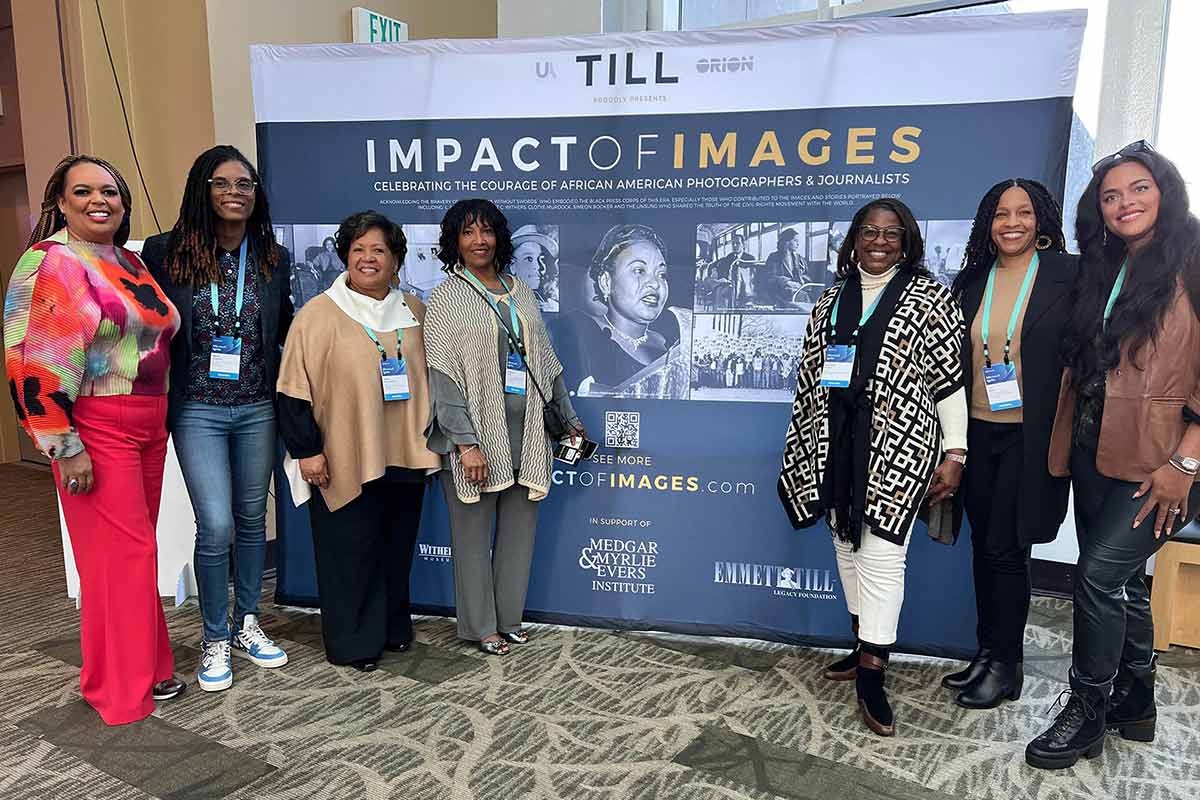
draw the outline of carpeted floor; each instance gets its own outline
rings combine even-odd
[[[1021,701],[987,713],[959,710],[937,682],[952,663],[899,656],[889,674],[900,734],[891,740],[874,737],[857,721],[852,684],[831,684],[818,676],[830,654],[775,644],[535,626],[531,642],[506,658],[489,658],[455,639],[452,621],[430,617],[417,622],[419,646],[366,675],[325,663],[320,645],[319,617],[264,604],[264,626],[289,650],[290,664],[270,672],[235,659],[236,682],[230,691],[206,696],[193,683],[200,629],[195,606],[167,612],[180,670],[192,687],[143,723],[107,729],[78,696],[78,612],[66,597],[56,512],[48,472],[5,465],[0,474],[0,798],[40,800],[167,798],[174,800],[256,800],[528,798],[765,800],[769,798],[984,800],[1190,800],[1200,795],[1200,652],[1175,650],[1163,656],[1159,677],[1159,737],[1154,744],[1131,744],[1111,736],[1104,757],[1055,774],[1029,769],[1022,760],[1025,743],[1049,723],[1047,713],[1063,687],[1070,645],[1070,603],[1038,598],[1027,633],[1026,685]]]

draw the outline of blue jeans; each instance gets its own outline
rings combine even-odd
[[[228,585],[231,541],[235,544],[235,626],[240,627],[244,615],[257,614],[264,567],[266,502],[275,453],[275,414],[270,400],[243,406],[220,406],[191,401],[185,402],[172,431],[176,451],[197,521],[194,564],[206,642],[226,640],[230,638]]]

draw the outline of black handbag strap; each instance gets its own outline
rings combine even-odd
[[[496,315],[500,323],[500,327],[507,335],[511,348],[519,355],[528,377],[543,402],[545,408],[549,408],[562,424],[562,428],[569,431],[572,427],[556,406],[552,405],[538,383],[529,366],[525,353],[525,347],[515,337],[513,333],[509,328],[495,303],[488,298],[470,281],[456,271],[455,276],[461,280],[475,292]],[[514,302],[510,295],[509,302]]]

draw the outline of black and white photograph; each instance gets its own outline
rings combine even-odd
[[[925,264],[930,273],[942,284],[949,286],[961,268],[966,245],[970,234],[972,220],[934,220],[921,222],[925,243]]]
[[[511,273],[526,283],[533,291],[539,302],[542,313],[559,311],[558,265],[559,259],[559,226],[526,224],[512,230],[512,242],[514,250],[514,259],[510,268]]]
[[[691,229],[668,230],[643,224],[620,224],[605,228],[590,226],[569,226],[572,249],[561,265],[562,311],[551,325],[552,335],[563,364],[568,390],[577,396],[676,399],[688,397],[692,318],[692,265],[687,261],[692,244]]]
[[[776,315],[775,314],[696,314],[692,341],[691,400],[792,403],[796,388],[795,376],[809,318],[809,314]]]
[[[337,254],[333,237],[338,228],[338,223],[328,224],[299,224],[285,227],[290,228],[290,244],[285,244],[291,253],[293,261],[291,279],[292,302],[297,310],[309,300],[325,291],[345,268]],[[277,240],[284,243],[279,237],[280,226],[275,226]]]
[[[399,272],[399,278],[402,289],[416,296],[423,302],[427,302],[430,294],[446,277],[442,262],[438,259],[440,226],[436,224],[403,224],[402,228],[407,242],[407,252],[405,260]]]
[[[696,226],[696,282],[695,307],[697,311],[743,310],[755,312],[808,313],[826,286],[832,282],[831,260],[831,224],[824,222],[752,222],[748,223],[707,223]]]

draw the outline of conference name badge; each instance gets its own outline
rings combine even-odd
[[[240,366],[242,347],[242,339],[230,336],[217,336],[212,339],[210,358],[209,378],[227,380],[238,380],[240,375]]]
[[[505,393],[520,395],[526,395],[526,381],[527,377],[521,357],[516,353],[511,352],[508,354],[505,375]]]
[[[988,367],[984,367],[983,373],[990,409],[996,411],[1018,408],[1022,406],[1020,391],[1016,375],[1015,364],[1011,363],[1005,364],[1001,363]]]
[[[847,388],[850,384],[854,365],[856,350],[856,345],[843,345],[831,344],[826,347],[824,365],[820,379],[820,386],[832,388]]]
[[[380,360],[380,367],[384,401],[403,400],[410,400],[409,378],[407,374],[406,362],[401,358],[388,358]]]

